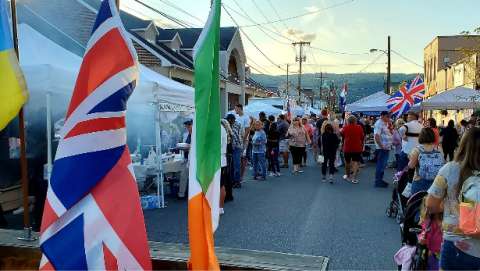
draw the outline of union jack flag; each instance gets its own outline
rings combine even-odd
[[[104,0],[99,10],[77,79],[62,131],[49,184],[42,223],[40,239],[42,254],[40,270],[81,270],[94,269],[111,270],[115,269],[130,270],[152,269],[144,222],[136,183],[131,164],[130,154],[126,142],[126,125],[125,121],[126,103],[135,86],[139,73],[136,53],[131,41],[127,38],[117,10],[113,0]]]
[[[424,96],[425,88],[422,78],[419,75],[413,79],[411,83],[407,84],[403,84],[398,91],[393,94],[387,101],[387,106],[392,114],[392,116],[399,117],[406,113],[412,106],[422,101]]]

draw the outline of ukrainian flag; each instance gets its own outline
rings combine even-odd
[[[9,24],[6,1],[4,0],[0,0],[0,130],[4,129],[7,124],[16,116],[28,97],[24,78],[21,72],[13,46],[13,42]]]

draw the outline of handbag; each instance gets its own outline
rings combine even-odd
[[[467,178],[462,186],[461,192],[459,196],[459,228],[463,233],[465,235],[473,237],[480,237],[480,175],[477,171],[474,175]]]
[[[321,164],[321,162],[322,164],[325,160],[323,155],[318,155],[317,158],[317,163]]]
[[[411,190],[412,186],[412,183],[409,182],[405,187],[402,193],[402,197],[403,196],[407,198],[411,198],[410,197],[412,194]]]

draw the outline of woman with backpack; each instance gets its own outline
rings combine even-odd
[[[430,128],[423,128],[420,133],[418,139],[420,145],[414,148],[410,153],[408,167],[411,169],[415,169],[415,172],[412,183],[411,190],[412,195],[420,191],[427,191],[432,184],[440,168],[445,164],[443,156],[436,148],[435,143],[435,132]]]
[[[443,212],[443,241],[440,258],[440,268],[443,270],[480,270],[480,234],[469,232],[465,230],[466,221],[471,220],[479,221],[479,218],[475,213],[466,213],[459,210],[466,205],[460,205],[460,198],[466,198],[474,206],[478,207],[480,191],[480,128],[472,128],[465,133],[462,139],[454,160],[442,167],[429,190],[426,201],[426,205],[429,213],[433,214]]]

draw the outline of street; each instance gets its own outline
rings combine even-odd
[[[234,190],[235,201],[226,204],[225,213],[221,218],[220,225],[215,235],[215,246],[323,256],[330,257],[329,269],[396,269],[393,256],[400,246],[400,235],[398,226],[394,220],[385,216],[385,209],[390,199],[392,188],[383,189],[373,188],[374,164],[370,164],[360,173],[360,184],[354,185],[342,180],[340,171],[333,185],[321,182],[320,168],[314,164],[307,167],[302,175],[294,176],[282,169],[283,177],[268,177],[266,182],[246,181],[240,189]],[[187,226],[187,201],[168,198],[168,208],[157,210],[148,210],[144,212],[150,241],[188,243]],[[390,171],[385,176],[391,176]],[[247,181],[251,178],[246,176]]]

